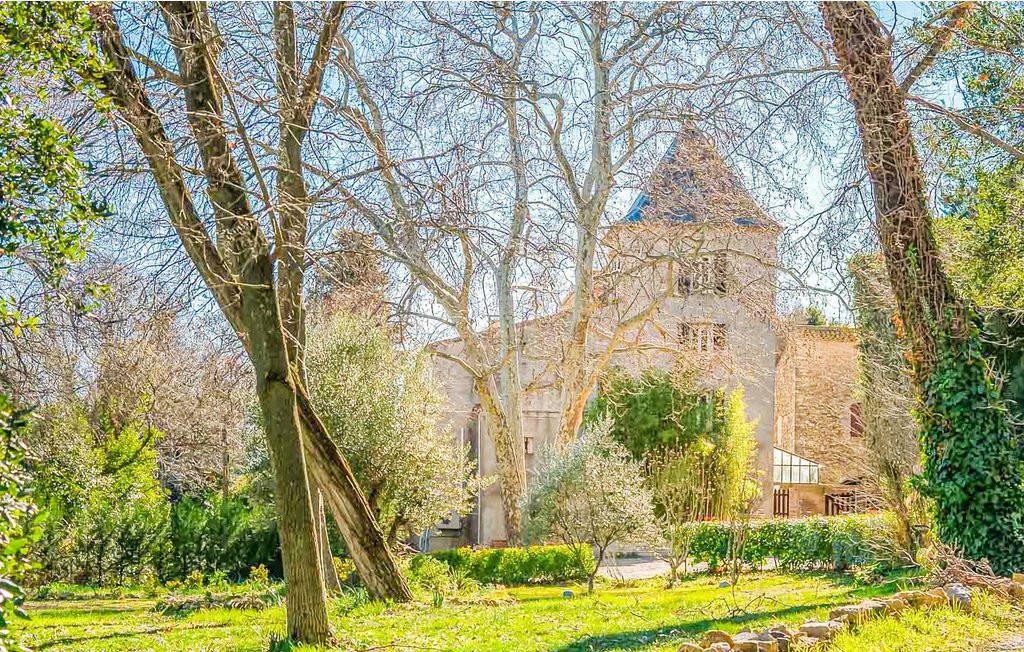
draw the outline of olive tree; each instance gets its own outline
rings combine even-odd
[[[554,446],[545,450],[525,503],[524,514],[526,540],[542,540],[551,536],[579,550],[586,546],[594,547],[596,562],[588,578],[588,591],[592,592],[596,573],[611,545],[617,543],[652,544],[658,541],[651,491],[645,484],[642,465],[633,459],[623,446],[614,441],[611,435],[611,419],[603,418],[588,425],[577,439],[564,447]]]
[[[442,424],[443,400],[432,380],[429,356],[424,352],[399,351],[393,346],[389,329],[368,319],[337,311],[313,321],[310,329],[307,352],[307,369],[311,398],[352,467],[390,544],[394,544],[400,535],[420,532],[454,513],[465,515],[470,511],[478,483],[468,448],[459,444]]]

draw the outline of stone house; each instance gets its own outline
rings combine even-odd
[[[851,331],[837,327],[813,327],[777,313],[776,305],[777,241],[783,229],[755,202],[706,136],[691,127],[680,132],[627,214],[603,233],[603,248],[607,255],[595,291],[600,304],[589,337],[594,359],[608,352],[609,364],[630,369],[691,367],[706,388],[744,386],[748,418],[756,419],[757,463],[762,481],[762,499],[756,511],[762,516],[796,516],[854,509],[850,496],[864,468],[856,400],[856,341]],[[530,472],[542,449],[555,440],[559,418],[557,364],[569,301],[553,315],[518,323],[521,338],[520,370],[523,384],[539,387],[526,395],[523,413],[527,467]],[[459,364],[435,355],[435,378],[446,393],[449,424],[459,440],[470,445],[483,477],[496,475],[496,460],[469,374]],[[473,515],[441,524],[430,536],[430,548],[463,544],[500,545],[506,538],[499,486],[493,483],[481,491]],[[462,345],[457,339],[433,343],[434,349],[458,357]],[[623,337],[613,340],[607,334],[635,321]]]

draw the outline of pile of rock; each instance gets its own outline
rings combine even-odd
[[[783,624],[777,624],[760,632],[746,630],[734,635],[718,630],[710,630],[704,634],[699,644],[686,642],[679,648],[679,652],[789,652],[797,648],[806,648],[821,642],[827,642],[845,629],[857,626],[874,617],[896,615],[910,607],[925,608],[936,605],[949,605],[969,610],[971,603],[971,594],[969,589],[961,584],[951,584],[944,587],[927,590],[904,591],[886,599],[865,600],[858,604],[838,607],[831,611],[828,620],[807,622],[794,628]],[[1024,596],[1024,582],[1020,582],[1019,592]]]

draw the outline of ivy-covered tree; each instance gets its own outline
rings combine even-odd
[[[905,85],[895,82],[890,41],[885,27],[866,2],[824,3],[819,5],[832,39],[840,70],[849,89],[874,198],[876,221],[890,282],[910,344],[909,358],[920,394],[919,410],[924,452],[923,492],[935,501],[937,533],[942,540],[959,545],[970,558],[987,558],[996,570],[1004,573],[1024,568],[1024,471],[1019,428],[1010,416],[992,360],[985,355],[973,305],[956,290],[944,268],[926,200],[924,175],[911,132]]]

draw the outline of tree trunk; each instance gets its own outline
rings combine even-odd
[[[588,594],[592,594],[594,589],[594,580],[605,555],[605,548],[598,545],[598,554],[596,558],[595,565],[588,577]]]
[[[411,601],[412,595],[393,555],[386,545],[382,532],[350,467],[338,448],[330,438],[324,425],[313,408],[308,396],[301,387],[297,387],[298,406],[303,424],[302,432],[312,478],[321,489],[325,503],[329,507],[342,534],[361,580],[372,596],[400,601]]]
[[[323,566],[322,571],[327,592],[332,595],[341,593],[341,584],[334,562],[334,558],[331,550],[323,498],[321,490],[317,489],[313,493],[314,512],[317,519],[317,541]]]
[[[914,147],[904,91],[894,82],[889,37],[867,2],[824,2],[819,6],[833,39],[839,67],[849,87],[861,138],[864,158],[872,184],[878,229],[894,295],[911,342],[915,380],[921,393],[921,440],[924,451],[924,491],[936,501],[936,533],[946,542],[958,546],[969,559],[988,559],[996,572],[1006,574],[1024,567],[1024,538],[1020,526],[1024,511],[1020,442],[1016,424],[1010,423],[999,385],[1002,381],[983,354],[980,339],[972,324],[972,309],[956,294],[942,268],[941,257],[932,233],[931,217],[926,204],[924,175]]]
[[[264,296],[273,294],[274,280],[267,243],[249,209],[244,180],[227,144],[218,94],[213,90],[213,59],[208,56],[211,41],[200,27],[202,5],[187,3],[165,3],[161,5],[184,61],[180,64],[190,121],[203,158],[221,246],[215,246],[197,211],[175,153],[175,148],[135,71],[110,5],[94,5],[89,9],[97,21],[99,46],[112,69],[104,75],[104,89],[132,130],[150,166],[170,220],[189,255],[252,359],[259,382],[267,353],[255,340],[275,336],[284,349],[283,327],[275,304],[252,301],[252,291],[264,291]],[[351,471],[301,390],[288,381],[287,356],[284,368],[263,379],[279,389],[282,383],[292,392],[291,415],[298,398],[302,423],[309,466],[319,479],[360,574],[373,595],[399,601],[411,599],[411,594],[368,508]],[[233,279],[240,266],[224,258],[250,252],[261,258],[258,279]],[[273,332],[254,332],[250,323],[254,313],[273,310],[260,317]],[[324,594],[322,578],[317,591],[296,587],[296,593]],[[309,519],[309,547],[315,551],[313,520]],[[315,624],[308,629],[314,633],[323,628]],[[294,465],[284,471],[296,474]],[[307,487],[305,504],[310,505]]]
[[[520,543],[522,536],[522,505],[526,492],[525,446],[521,427],[517,433],[510,428],[504,413],[494,399],[491,388],[481,379],[476,379],[477,390],[486,416],[488,434],[494,445],[506,530],[506,536],[509,542]]]
[[[914,147],[904,91],[896,84],[891,64],[890,44],[883,27],[868,5],[862,2],[824,2],[819,5],[827,28],[832,35],[840,70],[848,85],[861,137],[863,155],[872,184],[879,234],[891,283],[902,317],[915,345],[915,366],[926,375],[936,360],[938,351],[937,333],[957,339],[965,338],[968,331],[965,307],[956,294],[942,268],[940,253],[932,233],[930,215],[926,204],[925,185],[921,164]]]
[[[315,522],[310,499],[293,391],[284,377],[269,370],[267,365],[256,363],[257,393],[264,420],[275,478],[275,501],[285,580],[287,586],[286,609],[288,634],[297,641],[324,645],[331,638],[326,606],[327,599],[321,571],[321,561],[316,541]]]

